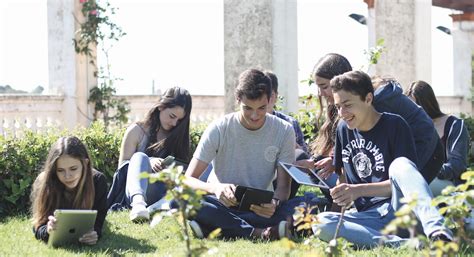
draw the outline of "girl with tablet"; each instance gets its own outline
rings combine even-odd
[[[132,207],[130,214],[130,220],[136,222],[146,221],[150,218],[147,206],[148,206],[158,201],[166,195],[166,188],[164,183],[156,182],[152,184],[148,184],[148,179],[140,178],[140,173],[145,171],[152,172],[159,172],[166,166],[162,162],[166,157],[170,155],[187,162],[190,156],[190,139],[189,135],[190,115],[192,107],[192,100],[188,91],[179,87],[174,87],[166,90],[156,105],[150,109],[144,120],[133,124],[128,127],[123,138],[120,152],[119,163],[119,170],[124,168],[128,165],[127,171],[126,179],[122,179],[122,183],[115,178],[110,192],[108,201],[110,206],[115,203],[116,195],[120,195],[115,191],[125,191],[123,198],[124,207]]]
[[[79,242],[91,245],[96,244],[98,239],[101,235],[102,228],[107,211],[106,201],[107,185],[105,175],[91,168],[91,161],[89,155],[85,146],[76,136],[60,137],[51,148],[43,169],[34,182],[31,195],[32,205],[32,210],[33,230],[37,239],[47,242],[49,238],[49,234],[56,229],[56,219],[53,212],[58,209],[80,209],[97,210],[97,217],[95,222],[94,229],[86,233],[79,238]]]

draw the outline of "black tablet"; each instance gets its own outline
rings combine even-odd
[[[259,189],[248,187],[238,185],[236,188],[235,192],[235,196],[239,202],[240,203],[238,207],[239,211],[250,211],[250,205],[255,204],[257,204],[270,203],[273,197],[274,192],[272,191]]]

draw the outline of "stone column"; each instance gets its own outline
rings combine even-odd
[[[460,14],[454,14],[450,15],[453,20],[453,29],[450,31],[453,39],[453,71],[454,77],[453,96],[459,96],[464,97],[460,107],[460,112],[471,113],[472,104],[470,99],[471,95],[471,90],[473,86],[472,81],[472,61],[474,53],[474,12],[467,12]]]
[[[48,92],[51,94],[58,94],[64,96],[63,106],[62,110],[64,127],[68,128],[72,128],[78,125],[87,126],[90,122],[87,116],[91,117],[87,101],[88,97],[89,85],[95,85],[94,81],[89,81],[83,70],[87,70],[86,66],[90,66],[87,62],[75,53],[72,39],[74,38],[76,28],[75,19],[80,19],[81,15],[79,1],[63,0],[47,0],[48,24],[48,54],[49,76],[49,87]],[[94,71],[87,71],[89,73]]]
[[[376,67],[376,74],[381,75],[389,75],[394,77],[401,82],[402,86],[406,88],[413,80],[424,80],[431,84],[431,0],[401,0],[397,1],[389,0],[375,0],[375,34],[377,39],[384,39],[386,48]]]
[[[76,85],[76,103],[78,112],[77,119],[77,123],[83,126],[88,126],[90,123],[93,116],[93,105],[88,103],[90,89],[98,85],[97,77],[94,75],[97,71],[98,64],[97,61],[96,46],[90,44],[89,49],[90,47],[92,58],[84,54],[75,54]],[[74,14],[76,22],[74,28],[76,32],[80,27],[80,23],[84,22],[84,17],[82,13],[82,5],[79,0],[75,0]]]
[[[76,81],[75,64],[75,52],[72,43],[72,39],[74,36],[74,1],[60,0],[47,0],[48,26],[48,55],[49,77],[49,93],[63,95],[64,97],[62,110],[64,127],[68,128],[72,128],[76,125],[77,117],[77,112],[75,96]]]
[[[283,108],[289,111],[296,111],[298,94],[297,63],[297,53],[296,0],[224,0],[224,44],[225,100],[225,113],[235,111],[235,101],[234,90],[237,83],[238,75],[243,71],[249,68],[272,69],[279,78],[279,92],[284,98]]]

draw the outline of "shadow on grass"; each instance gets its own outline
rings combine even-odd
[[[127,254],[135,254],[154,253],[158,248],[145,240],[141,240],[125,235],[111,232],[109,228],[107,222],[104,227],[102,236],[99,240],[96,245],[92,246],[80,245],[70,245],[60,248],[66,251],[77,254],[81,254],[92,255],[103,254],[115,256],[121,256]]]

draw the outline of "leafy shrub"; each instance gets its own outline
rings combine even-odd
[[[471,116],[470,115],[461,113],[460,117],[465,120],[465,125],[467,128],[470,138],[471,142],[474,140],[474,118]],[[471,167],[471,169],[474,169],[474,152],[472,149],[473,146],[472,143],[471,143],[470,154],[469,152],[468,159],[468,167]]]
[[[105,174],[110,185],[118,163],[121,141],[124,133],[124,129],[110,129],[106,132],[103,122],[95,122],[88,128],[75,129],[74,131],[52,129],[46,132],[38,133],[25,129],[21,137],[5,136],[0,136],[0,217],[21,212],[26,212],[29,208],[29,195],[31,191],[31,186],[37,176],[41,170],[45,161],[49,150],[51,146],[59,137],[69,135],[75,135],[82,140],[87,147],[91,158],[93,167]],[[195,149],[205,128],[205,124],[201,124],[191,127],[191,136],[192,152]]]
[[[103,172],[107,177],[110,182],[118,162],[120,141],[123,134],[121,130],[110,131],[104,134],[104,127],[102,123],[94,123],[91,127],[84,129],[77,129],[70,132],[66,130],[60,131],[52,129],[47,132],[38,133],[25,129],[20,137],[7,136],[7,137],[0,136],[0,217],[12,214],[26,212],[29,208],[29,195],[31,191],[31,186],[37,176],[41,171],[51,146],[59,137],[67,135],[77,135],[87,146],[91,156],[93,167]]]

